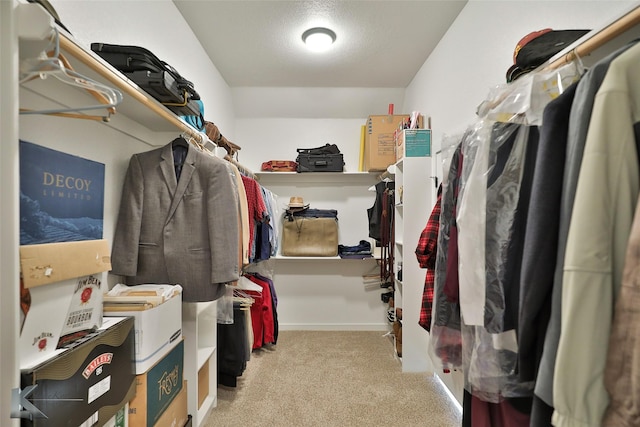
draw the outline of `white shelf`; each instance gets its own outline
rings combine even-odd
[[[215,353],[216,349],[215,345],[214,347],[207,347],[199,348],[197,352],[197,369],[199,370],[206,362]]]
[[[209,395],[203,402],[197,412],[197,419],[204,421],[207,417],[210,411],[217,406],[216,398]]]
[[[365,258],[342,258],[338,256],[333,257],[299,257],[279,256],[281,255],[270,258],[275,260],[284,261],[308,261],[312,260],[323,261],[358,261],[375,260],[380,259],[375,257]]]
[[[303,173],[291,172],[257,172],[255,174],[259,182],[271,184],[274,183],[293,183],[297,184],[304,183],[321,183],[325,182],[332,183],[338,183],[358,185],[362,185],[366,183],[372,183],[376,182],[379,173],[369,172],[307,172]]]
[[[185,338],[185,357],[184,376],[187,380],[188,388],[188,412],[193,415],[193,423],[194,427],[200,426],[205,419],[206,415],[216,401],[217,391],[217,356],[216,352],[217,340],[217,301],[210,302],[184,303],[182,316],[183,324],[183,334]],[[209,377],[204,380],[208,382],[208,395],[202,404],[198,409],[198,391],[200,387],[200,371],[208,361]]]
[[[431,193],[435,191],[431,185],[425,185],[431,175],[432,161],[430,157],[409,157],[396,162],[396,190],[402,189],[402,202],[396,191],[395,242],[394,253],[396,261],[395,269],[397,274],[399,262],[402,262],[402,282],[394,276],[396,307],[403,307],[402,346],[402,372],[425,372],[433,369],[428,356],[424,349],[428,347],[428,335],[419,325],[420,303],[424,286],[425,270],[419,267],[414,251],[432,208]]]
[[[128,120],[138,124],[150,130],[158,132],[169,132],[179,130],[195,135],[199,134],[195,129],[187,124],[171,111],[112,66],[98,55],[82,46],[73,37],[60,30],[60,45],[61,51],[68,59],[75,71],[99,82],[118,89],[123,93],[123,100],[116,108],[116,114],[111,117],[107,125],[118,127],[118,123],[122,120]],[[25,89],[39,94],[53,100],[61,107],[67,108],[71,107],[69,99],[77,100],[78,96],[86,96],[91,100],[86,91],[56,82],[52,79],[37,81],[35,80],[24,85]],[[47,43],[39,40],[20,39],[20,55],[21,59],[36,57]],[[70,96],[61,99],[58,95],[59,89],[62,85]],[[102,110],[96,110],[95,114],[102,114]]]

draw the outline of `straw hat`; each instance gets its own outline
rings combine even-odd
[[[297,196],[292,196],[287,207],[290,210],[298,210],[305,209],[309,207],[309,204],[305,204],[304,201],[303,197]]]

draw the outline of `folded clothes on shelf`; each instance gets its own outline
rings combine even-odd
[[[365,240],[361,240],[358,245],[352,246],[338,245],[338,255],[342,258],[352,258],[357,259],[372,258],[371,243]]]

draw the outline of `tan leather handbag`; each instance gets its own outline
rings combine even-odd
[[[338,255],[338,223],[337,212],[335,217],[324,217],[293,215],[285,215],[282,235],[281,252],[283,256],[301,257],[306,256],[329,257],[333,257]]]

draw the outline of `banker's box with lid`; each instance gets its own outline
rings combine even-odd
[[[174,285],[141,285],[129,287],[125,285],[118,284],[104,296],[104,316],[132,316],[135,320],[135,371],[136,375],[146,372],[175,347],[182,340],[182,290],[180,286]]]

